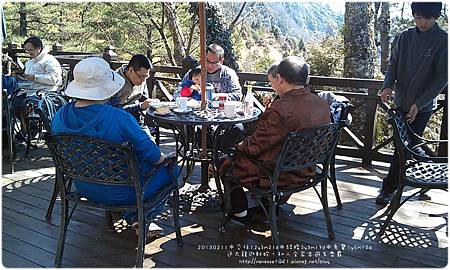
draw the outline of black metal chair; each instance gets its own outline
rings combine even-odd
[[[336,123],[340,125],[340,128],[339,137],[342,132],[342,128],[343,129],[348,126],[349,120],[349,114],[353,112],[355,108],[350,102],[343,102],[341,103],[345,106],[342,106],[342,110],[339,115],[339,116],[340,117],[335,119],[332,115],[332,123]],[[329,179],[334,191],[335,196],[338,208],[342,208],[342,204],[339,193],[336,180],[335,158],[336,154],[336,147],[332,155],[330,163],[330,175]]]
[[[139,231],[136,262],[136,267],[143,268],[144,251],[148,226],[156,214],[156,210],[163,206],[172,193],[174,201],[173,208],[174,224],[178,245],[182,246],[182,242],[179,219],[179,192],[176,178],[173,174],[172,168],[176,161],[174,155],[168,155],[162,163],[147,174],[140,172],[133,148],[130,143],[118,144],[84,136],[70,135],[58,135],[54,136],[47,136],[46,140],[56,167],[56,178],[61,198],[61,221],[59,238],[54,266],[61,267],[64,245],[68,224],[77,205],[81,204],[105,210],[109,212],[130,211],[137,211]],[[136,204],[126,205],[108,205],[96,203],[88,200],[76,192],[71,190],[71,181],[80,181],[102,185],[113,185],[125,187],[134,187],[136,192]],[[140,175],[144,175],[146,179],[146,185],[152,184],[152,177],[158,168],[168,165],[172,178],[172,183],[159,190],[155,196],[146,200],[143,198],[145,187],[140,184]],[[69,201],[75,203],[69,215]]]
[[[423,190],[436,189],[440,189],[447,190],[448,186],[448,157],[440,157],[424,155],[423,152],[417,151],[420,147],[432,144],[438,144],[448,141],[436,140],[427,140],[416,135],[410,128],[406,121],[405,113],[399,110],[389,109],[388,112],[389,118],[388,122],[393,126],[394,132],[394,140],[399,156],[399,172],[400,177],[396,193],[388,208],[380,217],[388,215],[379,232],[382,236],[397,210],[408,200],[419,193]],[[401,202],[403,190],[407,186],[419,189]],[[420,144],[412,144],[412,139],[420,141]],[[397,166],[395,163],[391,166]]]
[[[318,127],[296,132],[290,132],[286,138],[277,160],[275,169],[272,173],[260,162],[247,156],[248,158],[267,174],[271,182],[271,188],[249,187],[249,191],[259,196],[264,197],[270,202],[269,213],[266,213],[270,220],[272,239],[274,246],[279,246],[279,242],[277,222],[277,213],[281,197],[305,190],[312,187],[316,192],[322,204],[327,225],[329,239],[334,239],[335,237],[329,212],[327,196],[327,182],[331,157],[337,144],[340,130],[339,124],[329,124]],[[279,176],[284,172],[290,172],[315,166],[317,175],[304,185],[299,187],[282,189],[277,186]],[[227,172],[222,173],[222,182],[224,186],[224,215],[222,224],[218,231],[225,232],[231,217],[231,184],[224,176]],[[320,195],[315,186],[321,182],[321,193]],[[244,154],[239,152],[235,152],[235,154]],[[235,184],[240,185],[240,183]]]

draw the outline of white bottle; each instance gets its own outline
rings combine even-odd
[[[245,117],[249,117],[253,115],[253,111],[254,103],[253,99],[252,86],[248,86],[247,93],[244,99],[244,111]]]

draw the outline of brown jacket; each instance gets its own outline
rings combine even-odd
[[[286,93],[279,99],[274,101],[270,107],[264,112],[258,122],[254,133],[238,145],[237,149],[244,152],[261,161],[265,164],[269,171],[273,172],[277,158],[287,134],[292,131],[297,131],[322,125],[330,122],[330,109],[327,103],[322,99],[316,95],[310,93],[309,89],[296,89]],[[244,186],[253,186],[258,185],[262,187],[270,187],[270,179],[248,159],[238,155],[234,166],[232,170],[233,175],[239,178],[241,182]],[[315,173],[311,167],[298,172],[281,174],[278,183],[278,187],[295,186],[299,186],[305,183]]]

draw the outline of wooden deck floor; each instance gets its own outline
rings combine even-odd
[[[327,239],[327,231],[320,202],[312,189],[291,197],[287,204],[281,207],[279,225],[285,260],[284,267],[441,267],[447,266],[448,253],[447,193],[439,191],[430,191],[431,201],[412,200],[402,207],[395,217],[384,237],[380,239],[376,233],[380,226],[379,215],[385,210],[374,203],[381,180],[387,169],[386,164],[376,163],[370,168],[362,168],[358,161],[338,157],[337,164],[338,185],[344,205],[342,209],[337,209],[333,192],[329,187],[329,200],[336,237],[334,241]],[[54,170],[46,148],[41,145],[38,150],[32,151],[30,159],[21,159],[16,162],[16,173],[8,174],[7,161],[3,159],[2,190],[2,261],[5,267],[53,267],[59,227],[59,201],[54,211],[52,219],[48,221],[44,218],[54,181]],[[251,265],[258,267],[274,266],[271,245],[270,229],[264,231],[248,230],[236,224],[231,224],[225,234],[217,231],[222,216],[218,209],[192,205],[183,209],[181,220],[184,247],[177,247],[172,222],[172,209],[168,206],[156,222],[164,228],[164,235],[146,245],[145,267],[247,267]],[[69,226],[62,267],[134,267],[136,238],[127,228],[118,232],[109,231],[103,212],[93,209],[78,207]],[[163,143],[165,150],[174,148],[169,139],[164,139]],[[199,168],[196,168],[191,184],[199,179]],[[23,149],[19,149],[18,157],[23,156]]]

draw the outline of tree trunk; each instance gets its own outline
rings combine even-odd
[[[26,3],[24,2],[20,2],[19,12],[20,16],[19,25],[19,35],[22,36],[27,36],[27,18]]]
[[[345,4],[344,39],[344,70],[343,77],[370,79],[374,78],[375,60],[376,52],[374,30],[374,14],[373,3],[367,2],[348,2]],[[368,111],[369,106],[365,103],[354,99],[350,99],[357,109],[353,114],[353,120],[351,126],[352,130],[358,138],[362,138],[362,141],[367,145],[373,144],[373,134],[368,134],[371,129],[366,116],[370,113],[374,113]],[[346,90],[350,91],[367,93],[369,89],[357,89],[351,88]],[[373,105],[369,108],[373,109]]]
[[[379,20],[380,39],[381,47],[381,71],[384,75],[386,70],[389,61],[390,51],[390,39],[389,35],[390,29],[390,3],[388,2],[383,2],[381,8],[381,12]]]
[[[173,47],[173,54],[175,61],[178,66],[182,66],[182,61],[187,55],[186,49],[185,47],[186,43],[181,26],[176,11],[176,7],[174,3],[168,2],[164,2],[164,8],[166,12],[167,16],[169,28],[172,35]]]
[[[374,34],[374,16],[373,3],[367,2],[347,2],[345,12],[344,50],[344,77],[363,78],[373,78],[374,76],[375,45]]]

